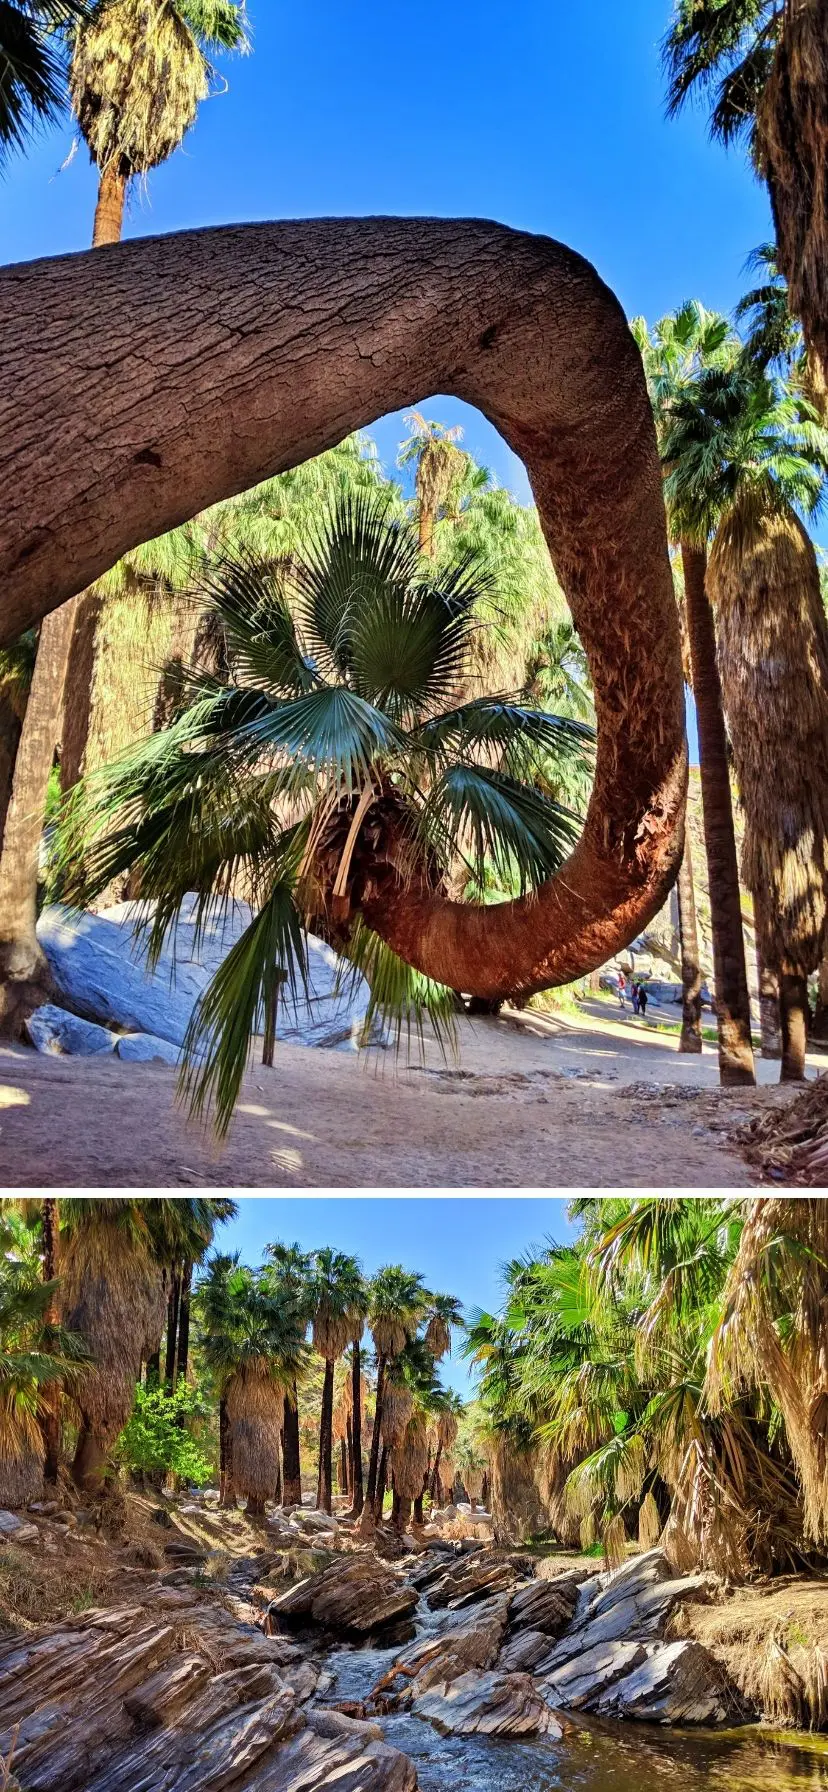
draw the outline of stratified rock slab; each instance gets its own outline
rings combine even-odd
[[[540,1683],[551,1705],[563,1709],[589,1709],[608,1687],[628,1674],[646,1659],[646,1647],[642,1642],[613,1640],[595,1646],[571,1659],[552,1673],[544,1677]]]
[[[415,1698],[433,1686],[446,1685],[471,1669],[488,1669],[494,1665],[506,1630],[507,1602],[505,1596],[487,1602],[474,1610],[473,1615],[443,1634],[419,1640],[400,1655],[394,1665],[397,1676],[413,1682],[413,1693]],[[390,1685],[393,1677],[390,1672],[383,1684]]]
[[[337,1561],[317,1574],[306,1579],[271,1603],[267,1612],[271,1623],[292,1625],[309,1622],[337,1632],[367,1635],[410,1617],[417,1605],[417,1592],[384,1564],[369,1556],[355,1556]]]
[[[469,1557],[462,1557],[430,1587],[427,1597],[428,1608],[459,1610],[476,1602],[504,1592],[512,1593],[517,1583],[519,1572],[518,1566],[509,1559],[493,1559],[490,1554],[482,1551]]]
[[[414,1699],[411,1714],[431,1723],[442,1734],[456,1736],[479,1734],[500,1737],[544,1736],[558,1740],[563,1732],[531,1676],[520,1674],[482,1673],[471,1670],[443,1687],[430,1689]]]
[[[584,1572],[574,1571],[553,1579],[537,1579],[518,1589],[512,1598],[509,1608],[509,1625],[511,1634],[526,1630],[542,1631],[551,1637],[557,1637],[572,1619],[575,1612],[579,1582],[587,1577]]]
[[[705,1648],[695,1641],[685,1639],[669,1643],[660,1643],[647,1649],[646,1658],[634,1671],[618,1681],[589,1707],[601,1715],[669,1725],[721,1723],[734,1713],[734,1698],[718,1666]]]

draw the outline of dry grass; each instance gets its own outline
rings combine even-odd
[[[822,1187],[828,1183],[828,1076],[822,1074],[795,1100],[780,1107],[775,1106],[757,1115],[733,1136],[747,1161],[760,1169],[766,1178],[783,1181],[791,1186]]]
[[[58,1554],[41,1554],[31,1547],[16,1548],[12,1545],[0,1550],[0,1631],[14,1631],[57,1622],[101,1604],[119,1604],[118,1598],[109,1598],[117,1571],[107,1551],[62,1548]]]
[[[785,1580],[768,1587],[744,1587],[715,1604],[679,1606],[671,1621],[671,1635],[692,1637],[707,1647],[727,1671],[746,1700],[768,1720],[783,1727],[825,1729],[828,1723],[828,1656],[824,1642],[828,1632],[828,1581]]]

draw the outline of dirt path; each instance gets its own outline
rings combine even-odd
[[[428,1045],[424,1064],[405,1067],[391,1051],[356,1055],[279,1045],[274,1069],[251,1069],[227,1144],[219,1151],[207,1130],[187,1121],[175,1102],[175,1072],[164,1065],[125,1064],[118,1060],[47,1057],[9,1047],[0,1051],[0,1171],[5,1187],[167,1187],[200,1185],[236,1187],[665,1187],[749,1186],[753,1176],[725,1138],[731,1127],[768,1100],[788,1099],[785,1091],[719,1091],[713,1050],[695,1058],[679,1057],[672,1039],[590,1012],[584,1019],[460,1022],[458,1059],[446,1063],[434,1043]],[[771,1064],[760,1069],[771,1078],[779,1072]]]

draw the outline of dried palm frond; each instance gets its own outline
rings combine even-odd
[[[230,1377],[225,1389],[226,1408],[231,1429],[233,1477],[238,1492],[256,1500],[272,1499],[276,1486],[280,1461],[280,1429],[283,1422],[284,1400],[282,1389],[277,1384],[265,1359],[255,1359]]]
[[[590,1511],[580,1520],[579,1535],[581,1547],[584,1551],[588,1551],[594,1546],[596,1539],[596,1524],[594,1511]]]
[[[458,1419],[452,1411],[447,1410],[440,1413],[437,1426],[437,1440],[441,1447],[444,1461],[458,1437]]]
[[[813,544],[792,509],[746,513],[741,505],[718,532],[709,558],[708,581],[717,616],[718,653],[737,776],[746,818],[742,864],[746,886],[759,897],[764,936],[760,943],[765,962],[807,975],[822,958],[828,908],[828,632]]]
[[[620,1515],[615,1515],[604,1528],[602,1538],[603,1551],[608,1571],[612,1572],[621,1566],[626,1559],[626,1546],[627,1542],[626,1531],[623,1519]]]
[[[312,1324],[312,1338],[314,1349],[327,1361],[336,1362],[344,1354],[352,1335],[352,1324],[350,1316],[335,1313],[321,1306],[315,1313]]]
[[[421,1495],[428,1466],[428,1444],[426,1419],[422,1412],[414,1411],[409,1418],[399,1442],[394,1446],[393,1455],[394,1490],[405,1500],[415,1500]]]
[[[377,1353],[382,1356],[391,1359],[400,1355],[409,1339],[410,1331],[402,1322],[391,1317],[381,1316],[371,1321],[371,1331]]]
[[[105,1449],[114,1442],[130,1416],[142,1359],[158,1348],[167,1302],[161,1268],[154,1255],[148,1231],[126,1202],[100,1200],[79,1203],[62,1247],[60,1300],[64,1325],[82,1337],[95,1365],[85,1376],[77,1397],[79,1408]]]
[[[642,1550],[648,1550],[654,1547],[658,1542],[662,1532],[662,1524],[657,1504],[652,1492],[648,1492],[641,1504],[638,1521],[638,1540]]]
[[[435,1312],[430,1319],[425,1334],[425,1343],[429,1351],[439,1360],[449,1352],[451,1347],[451,1332],[448,1324],[441,1314]]]
[[[491,1492],[490,1501],[495,1541],[502,1546],[519,1545],[546,1528],[548,1516],[537,1481],[538,1452],[534,1448],[527,1451],[518,1449],[507,1433],[496,1435],[491,1456]]]
[[[71,60],[69,87],[72,106],[92,158],[102,172],[114,166],[125,178],[148,171],[169,158],[195,120],[198,104],[208,94],[208,66],[194,38],[176,7],[163,0],[109,0],[89,23],[79,26]]]
[[[411,1392],[405,1385],[389,1382],[384,1391],[382,1411],[382,1430],[383,1440],[389,1448],[394,1449],[401,1443],[412,1413],[413,1399]]]
[[[820,1543],[828,1536],[828,1203],[822,1197],[756,1197],[750,1203],[738,1250],[725,1289],[724,1316],[712,1342],[706,1394],[714,1410],[722,1407],[740,1386],[766,1385],[782,1415],[802,1490],[805,1534]],[[788,1337],[780,1335],[779,1318],[785,1318]]]
[[[828,374],[828,134],[828,13],[822,0],[801,0],[784,8],[784,24],[769,77],[757,109],[756,155],[770,191],[776,232],[778,262],[788,281],[791,310],[801,319],[809,352]]]
[[[42,1441],[38,1435],[37,1445],[30,1444],[11,1456],[0,1453],[0,1506],[14,1510],[42,1497],[43,1486],[44,1453]],[[0,1418],[0,1433],[3,1429],[2,1417]]]

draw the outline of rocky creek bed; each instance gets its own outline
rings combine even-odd
[[[87,1611],[55,1628],[0,1638],[0,1755],[10,1769],[9,1792],[267,1792],[549,1792],[558,1786],[592,1792],[628,1792],[667,1781],[691,1792],[718,1785],[757,1792],[828,1784],[824,1738],[773,1738],[748,1722],[755,1715],[719,1660],[694,1639],[671,1634],[676,1611],[715,1592],[706,1576],[676,1577],[660,1549],[632,1559],[612,1576],[457,1541],[402,1553],[380,1536],[376,1551],[311,1513],[274,1515],[259,1554],[235,1557],[221,1590],[204,1584],[205,1549],[174,1529],[164,1545],[164,1568],[137,1589],[134,1603]],[[0,1514],[0,1533],[22,1551],[43,1539],[44,1521]]]

